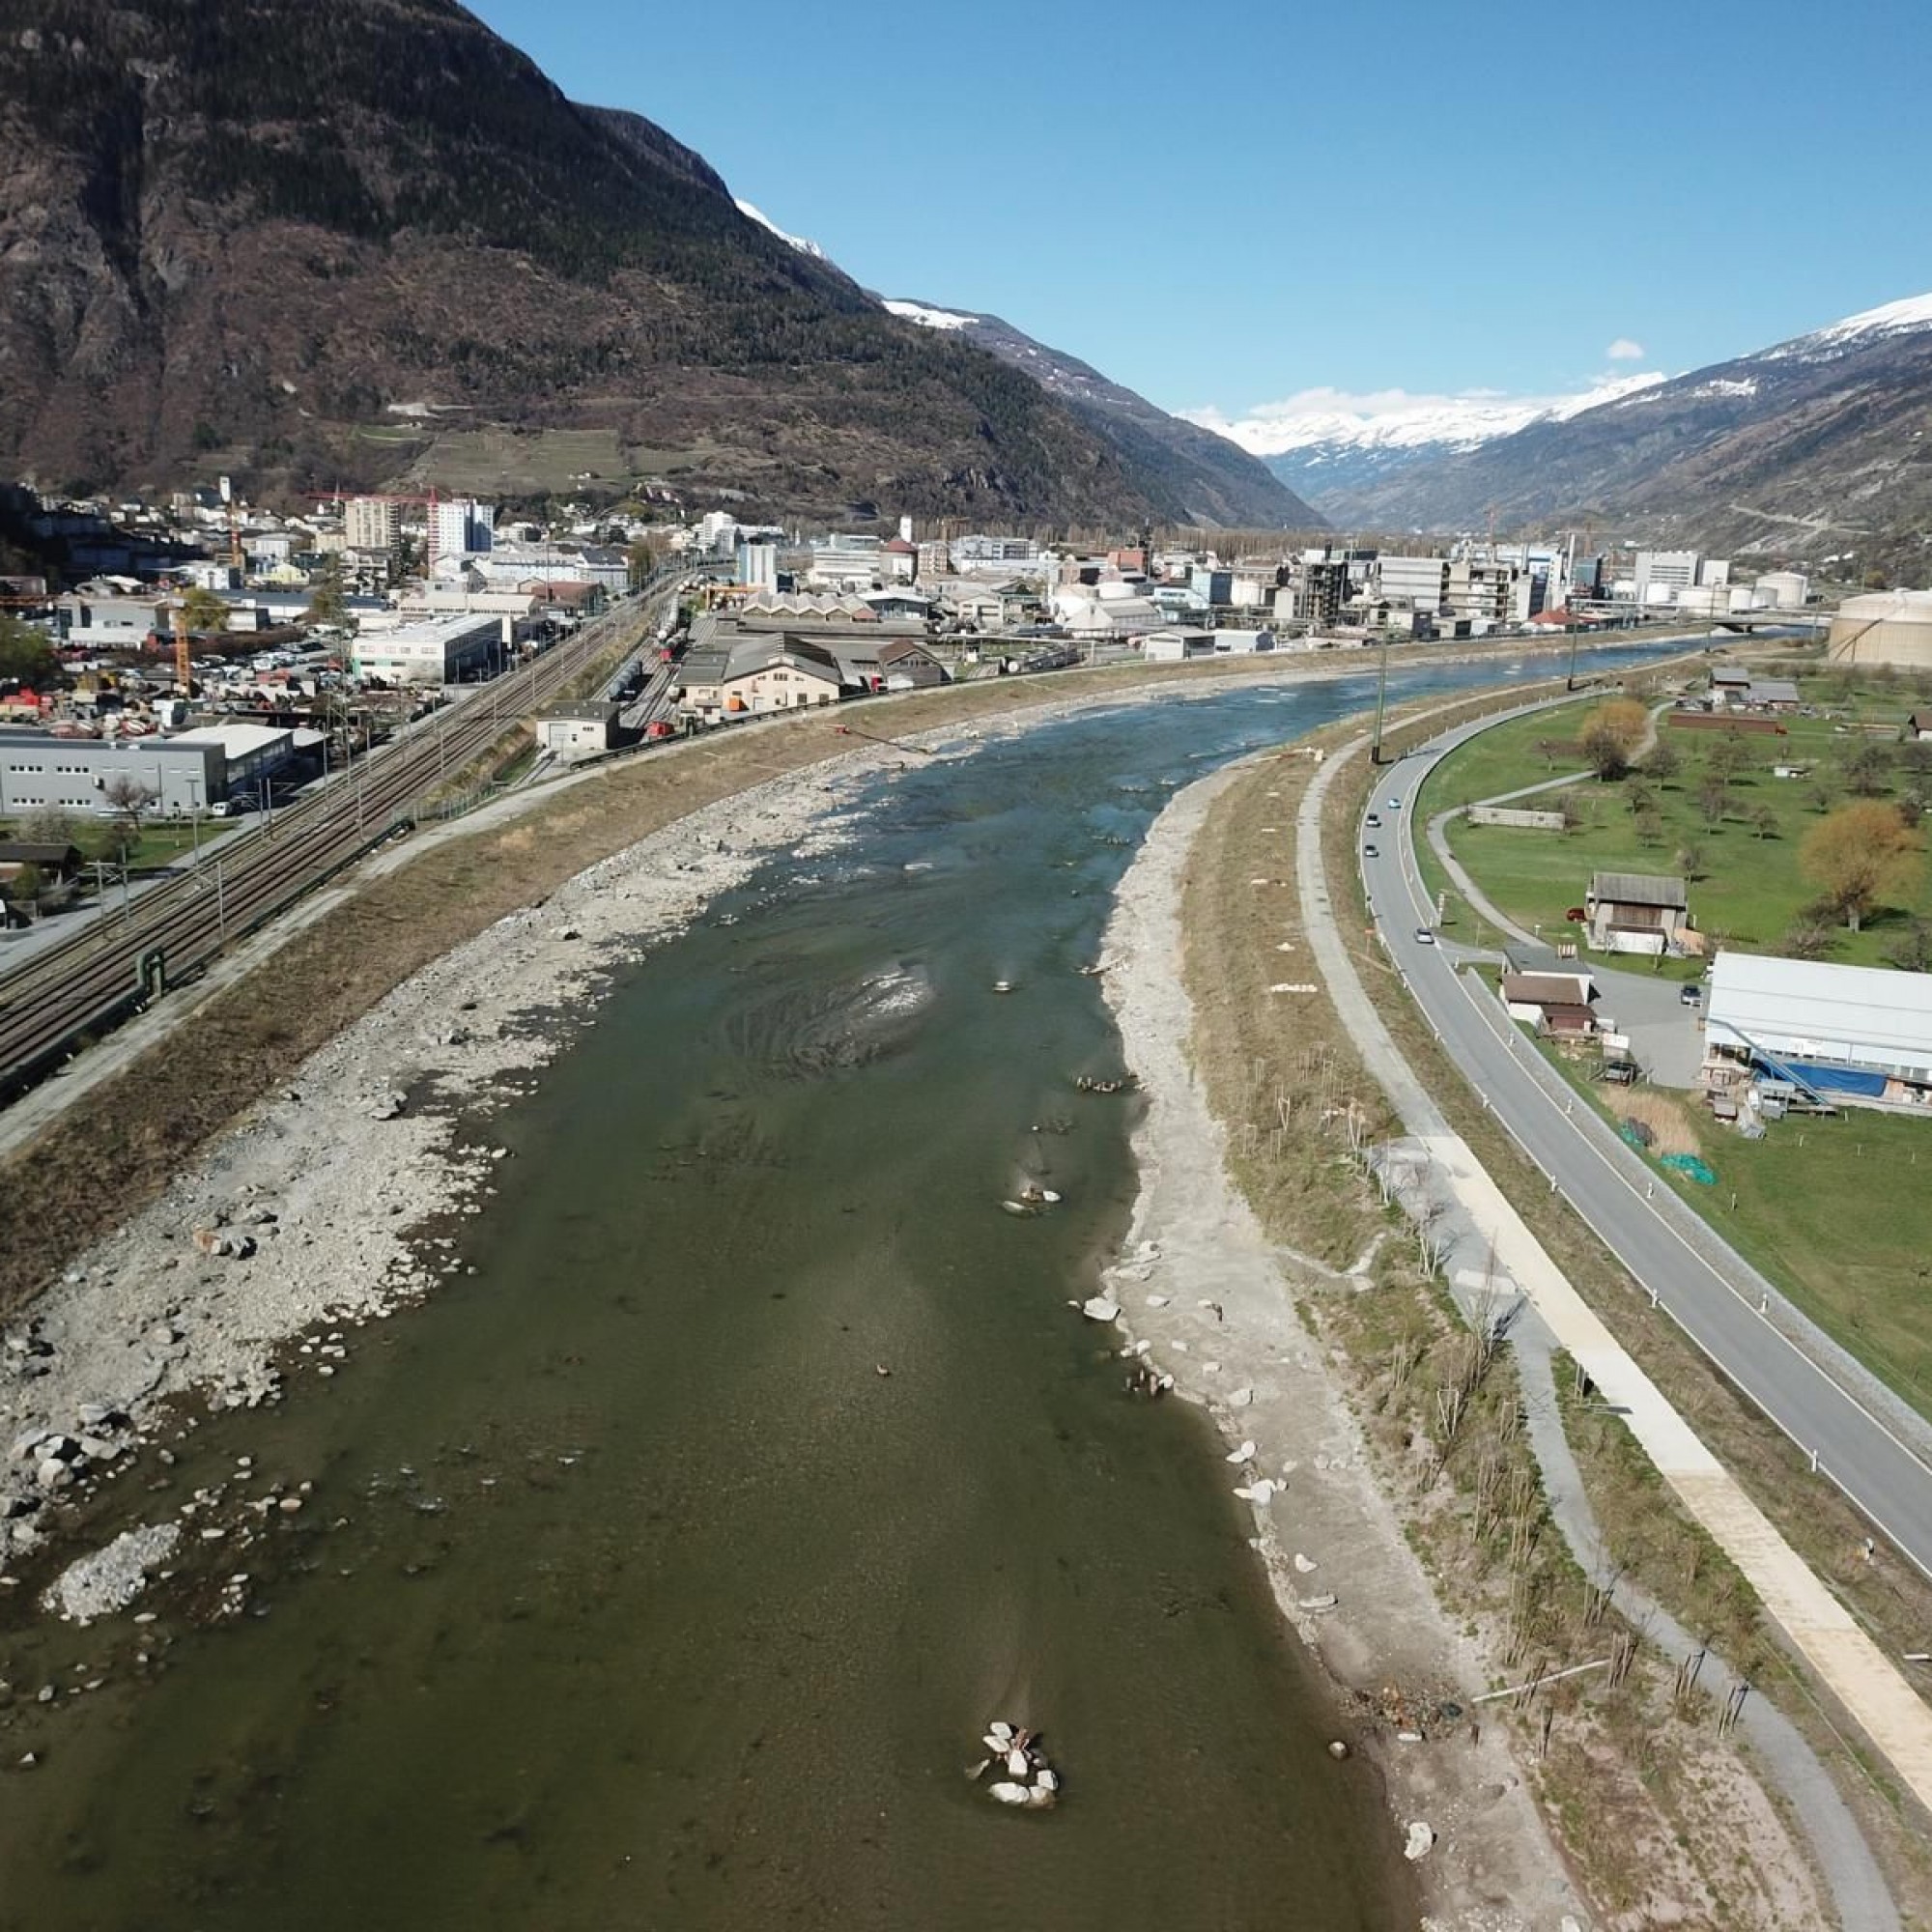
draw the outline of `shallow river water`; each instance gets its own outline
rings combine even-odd
[[[291,1530],[247,1551],[249,1611],[202,1629],[157,1587],[155,1625],[35,1630],[12,1609],[5,1668],[17,1690],[104,1673],[103,1689],[63,1706],[44,1763],[0,1786],[0,1928],[1351,1928],[1411,1922],[1397,1837],[1365,1765],[1330,1761],[1328,1702],[1270,1600],[1210,1427],[1185,1406],[1130,1404],[1101,1332],[1067,1309],[1124,1231],[1134,1190],[1131,1100],[1076,1094],[1072,1076],[1119,1070],[1119,1045],[1092,978],[1114,884],[1171,791],[1225,759],[1362,705],[1360,678],[1086,714],[874,782],[834,855],[774,861],[700,925],[623,974],[587,1032],[488,1133],[516,1151],[483,1218],[453,1224],[478,1272],[356,1339],[353,1363],[327,1386],[306,1378],[281,1408],[211,1421],[149,1506],[156,1518],[242,1456],[316,1490]],[[1065,1794],[1050,1816],[1004,1813],[961,1775],[994,1716],[1040,1727]],[[1032,1221],[999,1211],[1024,1172],[1063,1193],[1063,1207]],[[1471,680],[1453,669],[1391,681],[1403,695]]]

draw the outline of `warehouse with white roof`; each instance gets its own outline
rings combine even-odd
[[[1932,974],[1796,960],[1723,951],[1713,963],[1706,1006],[1706,1077],[1713,1090],[1733,1084],[1745,1068],[1833,1103],[1932,1107]]]

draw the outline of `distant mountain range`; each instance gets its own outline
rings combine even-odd
[[[452,0],[36,0],[0,11],[0,470],[69,492],[163,485],[229,469],[253,493],[427,482],[529,496],[660,477],[703,500],[740,502],[748,513],[833,522],[907,512],[1037,527],[1194,522],[1207,501],[1168,462],[965,339],[897,321],[837,269],[743,210],[704,159],[640,116],[572,103],[526,59]]]
[[[1924,534],[1932,521],[1932,294],[1893,302],[1741,357],[1668,379],[1635,378],[1618,394],[1596,393],[1513,419],[1509,408],[1480,405],[1419,412],[1414,420],[1312,423],[1267,460],[1335,524],[1347,527],[1439,532],[1481,527],[1493,510],[1499,528],[1579,520],[1630,533],[1797,558],[1856,557],[1861,565],[1922,581],[1932,567]]]
[[[1426,462],[1471,451],[1542,421],[1562,421],[1664,379],[1648,374],[1609,381],[1590,391],[1553,400],[1465,398],[1416,398],[1406,406],[1376,412],[1348,410],[1321,411],[1239,425],[1237,440],[1258,453],[1280,479],[1311,497],[1343,504]]]

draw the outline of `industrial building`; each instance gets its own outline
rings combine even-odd
[[[1816,1103],[1932,1107],[1932,976],[1905,971],[1795,960],[1724,951],[1713,962],[1706,1003],[1706,1085],[1716,1094],[1753,1079],[1778,1083]]]
[[[358,678],[380,680],[388,685],[440,685],[461,682],[484,674],[504,651],[504,617],[471,611],[426,618],[391,630],[358,634],[353,648],[352,672]]]
[[[265,786],[277,780],[298,757],[296,735],[291,728],[252,724],[233,724],[208,726],[177,734],[165,742],[172,747],[213,748],[220,753],[224,767],[224,797],[260,796]]]
[[[533,727],[540,750],[557,756],[572,757],[607,753],[615,746],[619,705],[609,700],[554,700],[541,707]]]
[[[210,733],[195,739],[107,739],[56,737],[42,731],[0,730],[0,811],[11,815],[43,809],[108,813],[116,809],[109,794],[128,781],[149,796],[148,810],[187,815],[227,800],[231,787],[225,750]]]
[[[1886,665],[1916,668],[1932,668],[1932,590],[1896,590],[1862,594],[1845,599],[1832,622],[1828,641],[1828,658],[1838,663]]]

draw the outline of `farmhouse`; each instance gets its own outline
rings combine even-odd
[[[1678,877],[1605,871],[1593,874],[1584,902],[1589,943],[1594,950],[1658,955],[1683,951],[1683,937],[1690,927],[1686,881]]]
[[[1592,1007],[1598,996],[1593,977],[1584,971],[1508,972],[1501,975],[1500,995],[1511,1018],[1530,1024],[1537,1032],[1559,1037],[1587,1037],[1597,1030]]]

